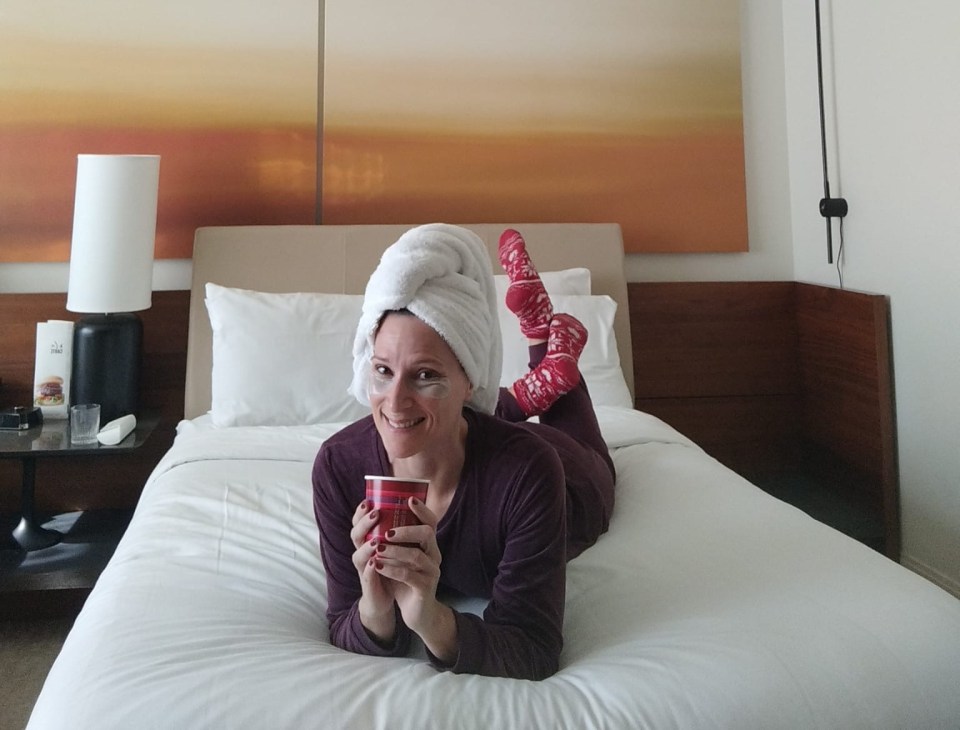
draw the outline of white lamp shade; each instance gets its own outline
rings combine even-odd
[[[160,157],[155,155],[94,155],[80,154],[78,161],[67,305],[69,311],[85,313],[111,313],[140,311],[151,307],[152,283],[152,267],[155,241]]]

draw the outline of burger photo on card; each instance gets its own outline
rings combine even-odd
[[[35,391],[35,396],[34,405],[41,406],[55,406],[64,404],[63,378],[56,376],[48,376],[37,383]]]

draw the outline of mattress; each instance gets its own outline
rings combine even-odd
[[[444,673],[425,663],[421,646],[409,658],[385,659],[351,654],[330,645],[325,617],[326,587],[312,508],[311,466],[320,444],[343,425],[214,428],[206,416],[181,423],[175,444],[150,477],[130,526],[73,627],[38,699],[28,728],[412,728],[944,728],[960,726],[960,601],[899,565],[766,494],[715,461],[688,439],[649,414],[616,407],[596,408],[617,469],[617,503],[608,534],[569,564],[561,669],[540,682]],[[479,612],[484,604],[472,600],[457,608]]]

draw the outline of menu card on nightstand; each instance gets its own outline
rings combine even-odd
[[[41,407],[44,418],[57,419],[67,419],[69,411],[70,380],[72,367],[73,321],[51,320],[37,324],[37,331],[33,405]]]

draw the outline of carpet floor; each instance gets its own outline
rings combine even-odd
[[[51,619],[47,620],[10,620],[0,621],[0,693],[0,728],[12,730],[22,730],[26,725],[37,696],[72,624],[74,619]]]

